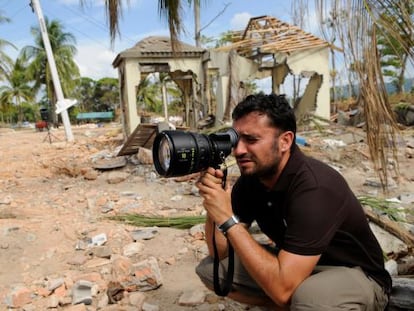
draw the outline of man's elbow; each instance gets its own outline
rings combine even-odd
[[[294,292],[294,290],[292,289],[282,289],[281,291],[280,287],[278,290],[274,290],[274,291],[268,294],[269,296],[275,304],[281,307],[285,307],[289,305]]]

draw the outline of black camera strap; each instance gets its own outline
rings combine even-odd
[[[233,281],[234,271],[234,250],[230,242],[228,240],[228,258],[227,277],[224,283],[222,288],[220,284],[219,273],[219,263],[220,261],[216,244],[215,237],[215,228],[213,232],[214,260],[213,275],[214,289],[215,293],[219,296],[227,296],[231,289]]]
[[[234,250],[230,242],[227,239],[228,247],[228,259],[227,276],[223,285],[223,289],[220,284],[219,271],[220,261],[217,248],[215,235],[216,229],[216,224],[214,224],[212,240],[213,244],[214,256],[213,277],[214,289],[215,293],[219,296],[227,296],[231,289],[233,281],[234,271]],[[225,190],[227,175],[227,166],[225,166],[223,170],[224,176],[223,175],[222,186]]]

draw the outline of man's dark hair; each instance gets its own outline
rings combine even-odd
[[[287,131],[292,131],[296,135],[296,120],[293,109],[289,104],[284,95],[268,94],[270,95],[260,94],[249,95],[235,107],[232,113],[232,118],[235,122],[242,117],[252,112],[259,112],[268,116],[271,121],[271,125],[280,129],[284,132]]]

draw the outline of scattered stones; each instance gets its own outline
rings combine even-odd
[[[114,172],[110,172],[107,176],[107,182],[110,184],[117,184],[122,182],[126,180],[129,176],[129,174],[124,172],[112,171]]]
[[[197,290],[192,290],[186,291],[179,297],[178,304],[184,306],[193,306],[198,305],[203,303],[206,295],[204,290],[200,290],[196,289]]]
[[[142,148],[142,147],[138,149],[137,158],[140,164],[148,165],[152,165],[153,163],[152,152],[150,149]]]
[[[108,285],[107,293],[108,301],[111,304],[115,304],[123,299],[125,290],[123,286],[118,282],[110,281]]]
[[[142,311],[160,311],[160,310],[159,306],[151,304],[144,302],[143,306],[142,307]]]
[[[91,290],[92,290],[93,283],[84,280],[80,280],[76,282],[72,288],[72,304],[79,304],[84,303],[82,304],[88,305],[92,304],[92,294]]]
[[[157,261],[155,257],[151,257],[138,263],[133,265],[133,274],[134,276],[132,280],[134,284],[132,285],[141,291],[146,291],[156,289],[162,285],[162,278],[160,269]]]
[[[0,198],[0,205],[10,205],[12,201],[12,197],[9,195],[4,196],[6,197]]]
[[[26,304],[27,304],[32,301],[31,300],[32,291],[29,289],[23,286],[19,286],[15,288],[14,288],[6,297],[5,301],[7,306],[11,307],[12,308],[18,308],[22,307]]]
[[[143,293],[139,292],[133,292],[129,294],[129,304],[133,306],[138,310],[142,309],[142,307],[146,298],[146,297]]]
[[[103,205],[100,212],[105,214],[110,212],[114,210],[114,202],[110,201],[111,202],[107,202],[104,206]]]
[[[376,188],[380,188],[382,187],[381,182],[378,178],[368,178],[364,183],[364,185]],[[387,181],[389,189],[396,189],[398,186],[394,180],[392,179],[388,179],[388,181]]]
[[[105,258],[109,259],[111,257],[112,253],[112,251],[110,247],[108,246],[96,246],[98,247],[94,247],[91,249],[89,254],[101,258]]]
[[[134,243],[130,243],[124,246],[123,251],[123,255],[127,257],[131,257],[132,256],[140,253],[144,247],[144,244],[143,244],[139,242],[132,242]]]
[[[154,227],[150,228],[148,228],[133,230],[131,233],[131,235],[134,241],[145,240],[149,240],[154,238],[158,233],[158,228]]]
[[[72,257],[67,260],[67,262],[69,265],[80,266],[84,264],[88,259],[88,257],[83,254],[77,253]]]
[[[48,291],[52,292],[59,287],[64,284],[64,280],[63,278],[59,278],[57,279],[53,279],[48,281],[47,288]]]
[[[184,198],[180,195],[176,195],[170,198],[172,199],[169,200],[174,201],[180,201]]]

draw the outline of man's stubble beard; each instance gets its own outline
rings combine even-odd
[[[276,156],[273,161],[272,163],[266,165],[261,167],[257,167],[253,170],[249,172],[243,172],[241,169],[241,175],[243,176],[256,177],[261,180],[265,180],[271,178],[278,173],[279,164],[281,160],[281,159],[278,155],[278,148],[276,144],[272,148],[271,152],[275,154]],[[252,159],[257,166],[257,160],[256,162],[254,157]]]

